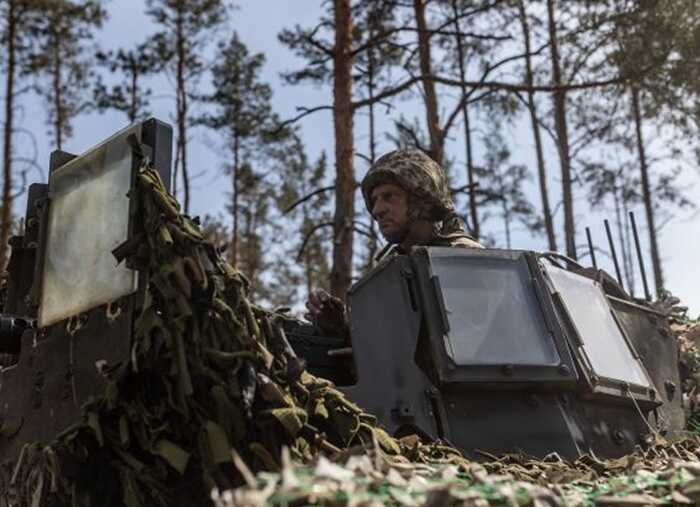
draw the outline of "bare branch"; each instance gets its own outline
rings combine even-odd
[[[417,134],[414,129],[407,125],[399,121],[396,121],[395,124],[398,129],[403,132],[409,135],[412,139],[415,146],[420,150],[424,152],[428,151],[426,147],[422,145],[422,144]]]
[[[358,227],[353,226],[352,229],[359,234],[372,239],[378,239],[377,235],[369,231],[367,231]]]
[[[315,47],[329,58],[334,58],[334,53],[333,49],[329,48],[314,38],[314,33],[312,33],[305,37],[308,43]],[[314,32],[318,29],[321,26],[319,25]]]
[[[355,110],[372,104],[393,96],[406,90],[416,83],[422,80],[420,77],[413,76],[400,84],[386,89],[371,98],[365,99],[359,101],[353,102],[352,106]]]
[[[284,210],[282,214],[288,214],[298,206],[302,204],[310,199],[315,196],[328,191],[335,189],[335,186],[328,186],[326,187],[320,188],[313,191],[301,198],[297,200]]]
[[[578,75],[580,71],[594,54],[601,48],[607,45],[614,34],[609,34],[605,37],[601,38],[597,44],[581,55],[573,65],[568,80],[571,81]]]
[[[573,91],[625,84],[629,78],[623,75],[619,75],[606,80],[576,83],[564,85],[528,85],[524,83],[510,83],[498,81],[488,81],[484,80],[474,81],[463,81],[442,76],[432,76],[429,78],[438,83],[461,88],[466,86],[475,89],[488,89],[515,92],[540,92]],[[416,83],[422,81],[423,75],[413,76],[400,84],[386,89],[370,99],[365,99],[353,102],[353,109],[358,109],[393,96],[406,90]],[[520,58],[524,55],[513,56],[512,59]],[[330,108],[329,105],[322,108]]]
[[[433,29],[422,31],[427,32],[431,35],[437,34],[444,35],[455,35],[459,32],[451,31],[445,31],[445,28],[457,21],[488,10],[501,4],[505,0],[496,0],[494,2],[471,10],[465,11],[456,16],[447,19],[440,25]],[[395,34],[402,32],[421,32],[421,30],[415,27],[405,26],[392,28],[379,33],[352,51],[353,56],[373,47]],[[486,40],[511,40],[512,36],[499,36],[479,34],[471,32],[460,32],[460,36]],[[412,7],[412,5],[404,5],[404,7]]]
[[[433,76],[433,80],[442,84],[461,87],[465,85],[470,87],[491,88],[514,92],[546,92],[583,90],[594,88],[625,84],[630,78],[626,76],[616,76],[605,80],[577,83],[562,85],[536,85],[530,86],[523,83],[509,83],[497,81],[467,81],[463,82],[459,80],[447,78],[439,76]]]
[[[479,182],[476,182],[470,185],[468,184],[461,187],[454,188],[450,188],[450,192],[452,196],[453,195],[460,193],[468,193],[469,189],[473,187],[474,188],[478,188],[479,186]]]
[[[284,121],[280,123],[276,129],[271,132],[273,134],[277,134],[285,128],[290,125],[309,115],[319,111],[326,110],[331,110],[334,108],[329,105],[324,105],[322,106],[318,106],[311,108],[301,107],[297,107],[296,110],[301,112],[296,116],[290,119]]]
[[[333,227],[334,223],[332,222],[324,222],[316,225],[309,230],[305,236],[302,243],[297,255],[297,262],[301,261],[308,242],[316,231],[326,227]]]

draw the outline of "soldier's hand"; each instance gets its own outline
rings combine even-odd
[[[308,312],[304,315],[307,319],[318,327],[322,331],[331,335],[348,339],[349,335],[345,305],[342,300],[327,293],[326,291],[318,289],[310,292],[306,305]]]
[[[320,289],[310,291],[306,304],[307,312],[305,316],[308,320],[315,323],[318,317],[321,313],[325,302],[331,297],[328,293]]]

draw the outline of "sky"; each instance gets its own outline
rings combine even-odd
[[[283,29],[294,25],[311,26],[320,18],[320,0],[239,0],[229,23],[219,35],[225,39],[234,29],[252,52],[263,52],[267,59],[261,78],[273,87],[273,108],[283,119],[295,116],[297,107],[311,107],[331,103],[330,87],[292,86],[285,84],[279,76],[280,72],[301,68],[304,64],[277,41],[277,34]],[[696,264],[700,247],[700,215],[685,212],[680,214],[665,226],[660,237],[660,247],[664,263],[667,287],[688,306],[692,317],[700,315],[700,294]],[[191,138],[189,164],[198,175],[192,183],[192,215],[215,215],[224,212],[230,185],[220,169],[224,160],[215,134],[196,129]],[[108,5],[109,19],[98,37],[98,43],[105,49],[127,48],[146,38],[153,30],[150,20],[142,14],[143,3],[136,0],[112,0]],[[74,135],[65,143],[64,150],[74,153],[81,153],[126,125],[126,118],[120,113],[91,113],[80,116],[74,123]],[[51,148],[41,102],[25,98],[19,120],[21,128],[32,132],[36,139],[38,160],[44,170],[29,172],[29,182],[45,181]],[[333,161],[333,141],[332,116],[328,110],[306,117],[299,125],[311,161],[325,150]],[[583,189],[575,188],[576,223],[580,242],[585,241],[584,228],[590,226],[596,244],[602,248],[606,243],[602,219],[613,214],[607,210],[589,210]],[[523,163],[534,169],[535,162],[531,131],[525,122],[517,122],[505,136],[509,140],[513,163]],[[170,83],[163,76],[154,82],[155,99],[151,108],[155,116],[167,122],[173,123],[174,100]],[[402,100],[397,102],[393,111],[377,108],[379,130],[390,131],[393,119],[401,113],[408,118],[423,118],[423,112],[418,100]],[[533,237],[520,229],[514,233],[513,248],[543,250],[546,245],[545,237]],[[683,175],[683,186],[693,202],[700,202],[700,172],[688,171]],[[550,142],[546,153],[551,188],[559,193],[558,160]],[[363,112],[356,116],[356,149],[364,153],[367,140],[367,118]],[[447,151],[460,163],[464,164],[462,134],[456,131]],[[365,162],[357,158],[356,168],[359,179],[367,169]],[[645,228],[643,209],[635,209],[639,228]],[[599,255],[599,262],[611,273],[615,273],[611,262]],[[532,183],[527,190],[536,206],[539,201]],[[379,154],[392,148],[387,140],[381,140]],[[483,147],[477,140],[476,151],[477,162],[484,155]],[[25,135],[20,149],[31,151],[31,145]],[[649,256],[645,251],[648,277],[651,272]],[[504,236],[494,222],[496,236],[502,240]],[[24,203],[17,202],[16,213],[24,209]],[[647,239],[642,229],[642,242],[647,245]],[[357,208],[364,206],[358,195]],[[644,132],[649,136],[655,136],[655,132]]]

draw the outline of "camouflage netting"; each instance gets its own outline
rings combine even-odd
[[[272,505],[304,505],[313,504],[342,506],[351,505],[374,506],[386,505],[475,506],[601,506],[700,505],[700,442],[697,438],[674,444],[664,443],[634,455],[604,462],[586,456],[572,465],[566,464],[553,455],[544,460],[533,460],[518,456],[492,457],[488,463],[441,463],[436,459],[400,463],[395,460],[390,464],[371,452],[348,457],[341,465],[320,457],[312,466],[295,466],[286,459],[281,473],[262,473],[248,477],[246,486],[213,495],[217,507]]]
[[[683,400],[688,428],[696,433],[700,433],[700,321],[684,321],[673,324],[673,329],[678,335],[680,350],[680,371],[682,380]]]
[[[330,453],[354,445],[378,445],[387,456],[401,453],[399,445],[375,424],[375,419],[347,400],[327,381],[308,375],[289,347],[280,326],[282,317],[262,310],[248,302],[246,279],[222,260],[214,248],[205,241],[196,224],[182,214],[155,171],[145,166],[137,175],[137,200],[146,235],[119,253],[133,265],[148,272],[148,294],[136,322],[130,360],[105,370],[108,383],[104,397],[86,404],[83,419],[66,430],[50,445],[33,444],[25,446],[16,464],[5,467],[0,475],[1,504],[30,505],[81,503],[96,505],[139,505],[208,504],[212,487],[228,488],[243,482],[233,457],[255,470],[278,470],[282,447],[288,447],[294,460],[304,462],[320,452]]]
[[[555,457],[540,462],[516,456],[488,457],[489,462],[481,465],[468,462],[453,449],[436,444],[427,445],[410,436],[396,441],[375,425],[375,419],[344,398],[329,382],[309,375],[292,352],[280,326],[285,316],[264,311],[247,300],[248,281],[222,260],[214,248],[204,240],[196,224],[180,213],[176,201],[167,194],[156,172],[144,166],[137,178],[137,200],[146,235],[119,251],[130,263],[148,274],[148,295],[138,316],[129,361],[103,369],[108,385],[104,396],[85,405],[83,417],[49,444],[26,444],[16,462],[0,468],[0,505],[207,505],[213,500],[218,505],[298,505],[312,503],[344,505],[400,504],[459,505],[647,505],[659,502],[683,504],[700,503],[700,443],[693,439],[681,443],[661,445],[634,456],[603,463],[587,457],[570,466]]]

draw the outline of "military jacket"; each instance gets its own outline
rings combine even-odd
[[[484,247],[465,232],[456,232],[436,238],[421,246],[455,247],[460,248],[482,248]],[[400,255],[408,253],[399,245],[391,244],[378,253],[374,260],[378,262],[396,255]]]

